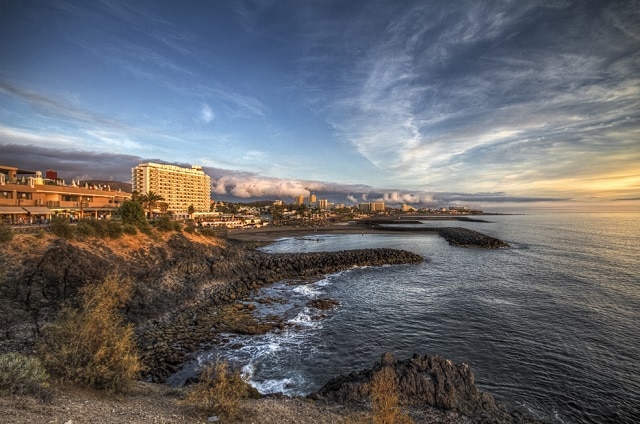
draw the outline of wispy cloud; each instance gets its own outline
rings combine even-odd
[[[204,103],[201,106],[200,117],[202,121],[206,123],[210,123],[214,118],[215,117],[214,113],[208,104]]]
[[[35,111],[76,122],[98,124],[114,128],[125,129],[130,127],[125,123],[88,110],[76,107],[74,104],[63,99],[22,88],[8,81],[0,79],[0,92],[10,96],[20,101],[25,103]]]
[[[344,89],[338,93],[328,118],[340,135],[373,164],[393,174],[392,182],[410,182],[439,190],[453,185],[462,189],[493,189],[507,182],[509,189],[533,192],[540,186],[531,181],[532,173],[536,175],[535,181],[547,186],[568,181],[564,177],[577,171],[565,165],[580,154],[584,160],[580,167],[593,169],[608,161],[602,155],[634,157],[633,151],[640,148],[637,142],[620,140],[619,133],[631,137],[628,129],[640,125],[640,79],[632,77],[639,52],[630,40],[636,40],[638,33],[628,22],[620,25],[618,15],[605,6],[594,10],[572,4],[537,5],[533,4],[455,6],[436,10],[429,4],[422,4],[393,17],[384,33],[355,66]],[[621,26],[629,39],[612,51],[606,40],[620,37],[611,33]],[[599,28],[601,39],[595,44],[582,34]],[[548,19],[561,19],[564,26],[548,26]]]

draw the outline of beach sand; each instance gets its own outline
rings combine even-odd
[[[351,224],[336,224],[327,226],[313,227],[281,226],[279,227],[269,226],[258,228],[237,229],[229,230],[227,234],[229,239],[236,240],[262,242],[269,242],[277,240],[281,238],[300,237],[310,235],[333,234],[368,234],[389,233],[387,232],[364,226],[359,226]]]

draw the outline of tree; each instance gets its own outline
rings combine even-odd
[[[157,205],[161,212],[161,213],[166,214],[167,214],[167,212],[169,205],[167,202],[161,201],[157,203]]]
[[[133,201],[126,201],[119,207],[118,213],[122,220],[126,224],[131,224],[140,227],[148,224],[145,216],[145,212],[142,206],[139,202]]]
[[[191,205],[189,205],[188,209],[188,213],[191,218],[193,218],[193,214],[195,211],[195,209],[192,203]]]
[[[166,200],[162,196],[150,190],[149,192],[141,196],[140,195],[140,199],[141,203],[145,206],[148,211],[150,218],[152,215],[152,210],[156,207],[157,203]]]

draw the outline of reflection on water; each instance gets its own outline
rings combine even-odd
[[[583,214],[575,215],[492,216],[489,223],[460,222],[455,224],[509,241],[512,249],[484,250],[454,248],[433,234],[330,235],[285,239],[263,249],[270,252],[332,251],[373,247],[408,249],[422,255],[428,260],[418,265],[354,269],[327,277],[314,284],[303,286],[275,285],[262,291],[265,297],[280,297],[287,302],[276,306],[292,326],[282,332],[255,337],[229,336],[228,344],[202,355],[203,361],[218,354],[242,365],[259,391],[302,395],[317,389],[331,377],[370,366],[384,350],[394,351],[400,358],[416,353],[437,353],[472,365],[479,385],[507,404],[552,422],[635,422],[640,405],[640,375],[637,371],[637,360],[640,356],[640,337],[637,330],[640,319],[640,216],[636,214],[603,215]],[[341,302],[336,310],[320,312],[305,305],[313,297],[331,297]]]

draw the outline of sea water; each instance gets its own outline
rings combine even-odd
[[[512,247],[498,250],[467,249],[450,246],[436,235],[396,233],[385,234],[323,235],[283,239],[262,249],[266,252],[308,252],[383,247],[405,249],[424,256],[424,264],[357,268],[322,277],[304,286],[284,281],[261,290],[259,296],[270,300],[268,305],[258,304],[257,314],[280,314],[288,324],[285,330],[258,336],[227,335],[225,341],[214,349],[199,354],[198,364],[222,357],[241,367],[251,383],[263,393],[281,392],[291,395],[305,395],[318,389],[332,377],[370,367],[384,351],[390,351],[403,360],[414,353],[443,355],[457,362],[468,362],[474,370],[478,386],[509,406],[551,423],[640,422],[640,214],[506,215],[483,217],[492,222],[424,222],[424,226],[463,226],[507,241]],[[306,305],[313,298],[333,298],[340,304],[331,311],[320,311]]]

